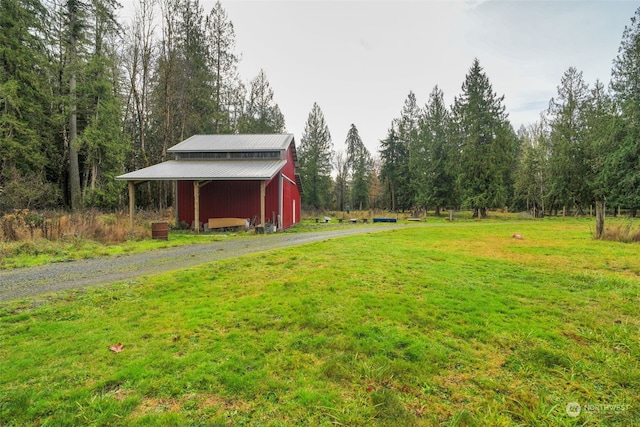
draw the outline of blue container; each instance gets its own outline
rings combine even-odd
[[[373,218],[373,222],[381,222],[396,223],[397,221],[397,219],[395,218]]]

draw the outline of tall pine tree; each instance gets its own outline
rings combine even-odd
[[[397,212],[399,206],[398,199],[398,195],[401,194],[403,186],[409,185],[407,178],[408,162],[408,149],[399,137],[397,128],[398,126],[397,120],[394,120],[389,129],[386,138],[380,141],[380,158],[381,162],[380,173],[380,178],[383,182],[389,194],[389,206],[392,212]]]
[[[618,142],[616,149],[612,152],[608,162],[611,176],[609,181],[612,186],[611,198],[613,203],[630,209],[631,215],[635,216],[640,205],[640,142],[640,7],[631,19],[631,24],[625,27],[617,56],[613,63],[611,87],[620,116],[616,129],[616,138]]]
[[[245,110],[239,124],[239,132],[251,134],[265,134],[280,133],[285,130],[285,124],[284,117],[278,105],[274,100],[274,93],[268,81],[264,71],[260,70],[259,74],[250,82],[249,98],[246,102]]]
[[[112,208],[117,202],[120,191],[124,188],[124,183],[114,179],[121,171],[121,166],[124,161],[126,151],[130,145],[126,141],[122,133],[122,116],[120,80],[120,73],[116,46],[119,42],[119,26],[114,15],[116,6],[112,1],[94,1],[90,8],[92,20],[91,36],[88,40],[88,50],[84,67],[79,75],[78,92],[81,108],[80,115],[83,125],[79,133],[77,146],[79,156],[83,206]]]
[[[591,202],[587,183],[588,163],[586,156],[586,132],[585,109],[587,104],[589,93],[588,85],[584,82],[582,72],[571,66],[564,74],[558,87],[557,96],[550,101],[548,113],[550,123],[551,173],[552,180],[550,190],[551,203],[557,208],[570,208],[575,207],[580,211]]]
[[[414,179],[410,163],[411,159],[411,154],[418,142],[419,126],[419,121],[421,112],[418,106],[415,94],[411,90],[403,106],[400,117],[397,121],[397,134],[401,147],[401,152],[402,156],[399,158],[400,184],[397,189],[396,194],[397,207],[403,211],[414,206],[415,200],[415,189],[412,183]]]
[[[50,104],[51,100],[47,72],[49,68],[45,41],[42,37],[45,31],[44,23],[49,19],[48,13],[38,0],[0,0],[0,210],[25,207],[53,207],[59,200],[57,190],[47,182],[48,172],[59,158],[51,148],[49,143],[53,138]]]
[[[487,208],[497,208],[504,207],[508,200],[510,171],[515,160],[514,155],[516,145],[516,138],[507,117],[503,103],[505,97],[499,97],[494,93],[488,78],[479,63],[475,58],[462,86],[462,94],[455,99],[452,111],[453,138],[460,153],[460,171],[458,182],[463,205],[472,209],[474,217],[487,217]]]
[[[307,120],[298,152],[300,167],[300,173],[304,188],[302,199],[303,204],[316,209],[323,209],[328,207],[330,202],[331,182],[331,160],[333,156],[333,149],[330,132],[325,120],[324,115],[317,103],[314,103]]]
[[[351,180],[351,206],[361,210],[368,207],[369,179],[371,171],[371,155],[360,137],[356,127],[353,123],[348,132],[346,140],[347,152],[347,163]]]
[[[456,206],[455,191],[455,184],[457,165],[455,159],[456,152],[450,141],[449,130],[449,113],[445,104],[443,92],[436,86],[432,91],[426,104],[419,125],[419,134],[411,152],[411,165],[415,196],[417,205],[424,208],[431,207],[435,209],[436,216],[440,214],[440,207],[452,207]]]

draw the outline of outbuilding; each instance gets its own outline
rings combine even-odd
[[[300,221],[300,199],[302,191],[300,176],[297,172],[298,162],[294,137],[292,134],[270,134],[266,135],[195,135],[170,148],[168,152],[175,155],[175,159],[125,174],[116,178],[129,182],[130,213],[132,224],[135,207],[135,185],[152,180],[167,180],[176,182],[176,197],[177,219],[191,225],[197,230],[210,219],[229,218],[242,218],[253,221],[256,225],[272,224],[276,229],[286,229]]]

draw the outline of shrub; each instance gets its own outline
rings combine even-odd
[[[624,224],[617,224],[606,227],[604,231],[602,236],[602,240],[622,242],[627,243],[640,242],[640,228],[633,227],[632,223],[629,222]]]

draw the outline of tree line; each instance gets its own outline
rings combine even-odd
[[[347,154],[333,152],[328,131],[319,107],[315,104],[309,117],[302,140],[304,202],[317,209],[344,209],[346,199],[355,207],[382,208],[398,211],[433,209],[437,215],[444,208],[471,209],[475,217],[485,217],[488,209],[505,208],[530,211],[534,216],[572,212],[582,214],[593,207],[603,212],[606,206],[627,208],[633,217],[640,206],[640,48],[640,8],[623,32],[618,55],[613,62],[612,76],[608,87],[598,80],[591,87],[576,68],[570,67],[561,78],[556,93],[538,121],[515,132],[509,121],[503,97],[496,94],[478,59],[474,60],[462,85],[462,92],[448,108],[442,90],[435,85],[423,107],[418,106],[415,94],[410,91],[398,118],[393,119],[385,138],[380,141],[379,157],[375,159],[362,150],[355,126],[350,129],[346,140]],[[333,186],[330,177],[332,155],[335,160]],[[351,153],[360,153],[360,162],[354,163]]]
[[[137,0],[133,16],[125,25],[117,19],[118,4],[112,0],[0,0],[0,210],[19,208],[117,208],[126,205],[125,185],[114,176],[167,160],[167,148],[194,134],[221,133],[279,133],[285,131],[285,121],[263,70],[246,85],[239,75],[234,26],[219,1],[207,12],[197,0]],[[477,217],[487,216],[487,209],[504,208],[528,210],[537,216],[569,210],[580,213],[593,205],[626,207],[634,216],[640,204],[640,124],[640,44],[639,9],[623,32],[618,56],[614,59],[611,80],[607,86],[597,80],[591,87],[576,68],[570,67],[561,78],[555,95],[537,122],[515,131],[509,121],[503,97],[496,94],[478,58],[474,60],[452,105],[446,106],[442,90],[435,85],[423,107],[411,91],[397,118],[393,119],[377,153],[370,154],[353,123],[346,132],[343,150],[335,150],[321,107],[313,104],[298,145],[304,205],[315,209],[367,209],[414,210],[471,209]],[[143,208],[166,208],[174,203],[171,183],[161,182],[137,186],[136,202]]]
[[[0,153],[2,170],[0,174],[0,210],[19,208],[116,208],[126,202],[125,184],[114,179],[117,175],[167,160],[167,148],[194,134],[223,133],[279,133],[285,130],[284,117],[274,99],[274,93],[263,70],[246,86],[238,74],[239,55],[235,51],[235,34],[233,25],[219,1],[206,14],[198,0],[140,0],[136,2],[134,16],[124,25],[116,17],[119,6],[115,0],[0,0]],[[163,208],[172,205],[171,183],[149,183],[138,187],[137,198],[142,207]]]

